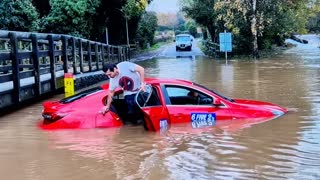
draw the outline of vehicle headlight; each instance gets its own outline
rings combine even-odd
[[[272,113],[276,116],[281,116],[285,113],[279,110],[272,110]]]

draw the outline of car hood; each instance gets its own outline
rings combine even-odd
[[[177,44],[191,44],[191,41],[177,41]]]
[[[254,107],[261,108],[261,107],[263,108],[271,110],[275,114],[283,115],[284,114],[288,112],[289,111],[285,108],[278,105],[266,102],[259,101],[253,100],[234,99],[233,99],[236,104],[250,108],[256,108]]]

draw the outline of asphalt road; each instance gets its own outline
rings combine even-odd
[[[194,58],[197,56],[203,56],[205,55],[200,49],[197,45],[197,44],[202,43],[197,40],[198,39],[194,39],[191,51],[176,51],[175,43],[173,42],[162,46],[158,49],[151,51],[134,55],[134,57],[131,57],[131,61],[142,61],[148,59],[166,57],[171,58],[190,57]]]
[[[160,53],[159,56],[164,57],[189,57],[200,56],[204,55],[204,54],[197,45],[197,44],[201,42],[198,42],[197,39],[194,39],[191,51],[176,51],[175,43],[171,43],[164,47]]]

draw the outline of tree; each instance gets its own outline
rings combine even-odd
[[[319,33],[320,31],[320,0],[316,0],[312,2],[314,3],[310,3],[309,10],[309,16],[310,18],[308,19],[307,28],[309,31]]]
[[[272,44],[281,45],[284,43],[285,38],[289,36],[293,32],[306,33],[306,24],[309,14],[308,7],[312,1],[296,0],[263,0],[259,1],[253,0],[233,0],[228,3],[220,1],[216,4],[216,11],[224,22],[235,34],[241,44],[247,43],[252,46],[247,49],[251,49],[251,52],[256,58],[259,54],[258,50],[271,48]],[[247,32],[251,32],[246,40]],[[250,24],[250,27],[249,27],[245,24]]]
[[[38,10],[40,18],[41,18],[48,15],[51,9],[49,1],[51,0],[32,0],[32,2],[36,9]]]
[[[122,7],[121,11],[124,13],[126,20],[126,21],[130,20],[129,22],[130,30],[130,34],[127,29],[127,32],[125,33],[129,33],[131,39],[131,37],[135,37],[136,35],[139,24],[141,17],[145,11],[146,8],[148,4],[148,0],[127,0],[126,4]],[[128,28],[128,24],[126,24],[126,28]],[[127,35],[128,37],[128,34]]]
[[[157,21],[157,17],[155,12],[144,12],[139,22],[138,27],[136,38],[140,45],[140,46],[145,47],[147,43],[153,44],[154,34],[155,36],[156,27],[158,26]]]
[[[33,5],[32,4],[30,0],[19,1],[11,0],[1,0],[0,3],[0,29],[5,30],[26,31],[37,31],[39,28],[39,15],[37,11]]]
[[[46,32],[51,32],[64,34],[68,34],[81,37],[90,38],[90,32],[93,27],[92,22],[94,21],[93,16],[96,13],[95,8],[100,5],[100,0],[50,0],[51,12],[46,17],[42,19],[43,31]]]
[[[216,0],[180,0],[182,1],[181,6],[182,4],[182,11],[186,13],[187,17],[188,17],[192,18],[195,22],[202,26],[207,28],[210,34],[211,39],[213,42],[217,42],[217,38],[216,34],[218,33],[217,29],[217,25],[216,18],[217,20],[217,15],[214,10],[214,6],[216,2]]]
[[[140,17],[141,15],[144,11],[148,4],[148,1],[146,0],[127,0],[126,4],[124,5],[122,9],[124,13],[130,17],[130,18],[135,17]]]
[[[188,30],[191,35],[195,37],[197,33],[197,27],[195,22],[191,20],[190,20],[186,22],[185,25],[186,29]]]
[[[217,40],[217,33],[226,30],[233,33],[233,41],[236,46],[235,51],[243,53],[252,53],[256,58],[259,54],[258,50],[270,48],[274,44],[280,45],[283,44],[285,38],[292,32],[305,32],[306,23],[310,13],[309,10],[311,4],[316,2],[313,0],[260,0],[227,0],[229,1],[221,0],[212,1],[208,0],[182,0],[185,2],[182,9],[186,12],[188,16],[194,19],[197,23],[206,27],[209,31],[213,41]]]
[[[161,26],[170,27],[171,29],[178,24],[178,19],[176,14],[172,13],[158,13],[157,16],[158,21],[158,25]]]
[[[54,33],[74,35],[79,37],[83,37],[92,40],[104,42],[106,27],[108,28],[110,40],[109,40],[110,44],[120,44],[124,42],[126,38],[125,25],[125,19],[128,19],[129,33],[130,37],[134,38],[138,27],[138,23],[146,7],[152,0],[18,0],[0,0],[0,29],[16,30],[21,31],[34,31],[38,30],[45,33]]]
[[[126,25],[125,20],[127,17],[130,41],[134,38],[136,33],[139,20],[143,11],[151,0],[100,0],[101,2],[100,6],[96,8],[96,13],[94,16],[93,28],[91,32],[91,39],[101,41],[104,39],[106,26],[108,28],[109,38],[109,42],[112,44],[126,44]]]

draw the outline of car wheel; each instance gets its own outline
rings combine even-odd
[[[180,48],[176,47],[176,51],[180,50],[178,49]]]

